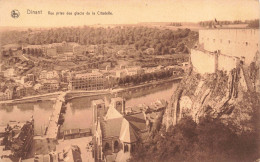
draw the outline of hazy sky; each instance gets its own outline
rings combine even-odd
[[[145,22],[172,22],[177,21],[181,22],[188,21],[195,22],[203,20],[214,20],[215,18],[218,20],[242,20],[259,18],[259,11],[260,13],[259,2],[256,0],[69,0],[4,0],[0,0],[0,26],[36,26],[40,27],[47,26],[71,26],[97,24],[119,24]],[[48,15],[48,11],[52,11],[55,13],[60,11],[65,12],[70,11],[73,15],[68,16],[64,15],[56,16],[56,15]],[[96,15],[73,16],[75,11],[84,12],[90,11],[90,13],[95,12]],[[27,9],[32,10],[42,10],[42,15],[37,15],[27,14]],[[11,11],[15,9],[19,10],[20,14],[19,18],[15,19],[11,17]],[[113,15],[105,16],[97,15],[98,11],[109,11],[113,13]]]

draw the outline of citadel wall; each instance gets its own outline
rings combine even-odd
[[[212,52],[219,50],[220,50],[220,53],[230,56],[234,56],[239,58],[244,57],[245,57],[245,63],[248,65],[252,62],[255,56],[257,51],[259,51],[259,35],[260,33],[258,29],[212,29],[208,30],[200,30],[199,33],[199,43],[203,45],[205,50]]]
[[[199,30],[199,48],[191,50],[191,60],[194,70],[201,74],[208,73],[213,73],[217,70],[222,70],[228,72],[237,67],[241,60],[247,65],[254,61],[259,50],[259,30],[255,29],[214,29],[210,30]]]
[[[202,74],[207,73],[213,73],[215,72],[215,68],[216,62],[215,55],[212,53],[205,51],[203,51],[195,49],[191,49],[191,60],[193,67],[195,71]]]

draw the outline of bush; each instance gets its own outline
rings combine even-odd
[[[244,132],[241,134],[236,133],[233,128],[222,123],[220,120],[211,118],[210,115],[200,119],[199,125],[197,124],[189,117],[181,119],[181,120],[178,124],[174,126],[169,128],[166,133],[165,128],[163,128],[156,134],[148,139],[145,144],[138,145],[137,151],[133,155],[131,161],[192,161],[192,162],[196,161],[201,162],[199,161],[216,162],[221,161],[225,162],[240,161],[253,161],[260,157],[258,145],[257,140],[260,134],[256,131],[250,132]]]

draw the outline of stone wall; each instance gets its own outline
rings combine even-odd
[[[222,54],[218,53],[214,53],[203,50],[196,49],[192,49],[191,52],[191,62],[195,71],[201,74],[210,73],[215,73],[217,69],[218,70],[226,71],[228,72],[237,67],[240,61],[240,59],[236,57],[229,56]]]
[[[257,51],[259,51],[259,44],[260,40],[259,39],[259,35],[260,33],[258,29],[212,29],[208,30],[200,30],[199,33],[199,43],[203,45],[205,50],[213,52],[219,50],[221,51],[221,53],[226,55],[239,57],[237,58],[245,57],[245,63],[248,65],[252,62],[254,58]]]
[[[191,62],[193,66],[194,71],[195,71],[201,74],[208,73],[214,73],[215,71],[216,62],[215,55],[212,53],[204,51],[193,49],[191,49]]]
[[[217,54],[217,69],[220,70],[224,71],[228,71],[228,72],[232,70],[232,69],[237,67],[240,61],[240,59],[236,57],[229,56],[221,54]]]

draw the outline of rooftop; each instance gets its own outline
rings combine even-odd
[[[136,142],[138,138],[138,136],[131,123],[125,119],[124,119],[122,123],[122,127],[120,133],[120,139],[122,142],[133,143],[131,142]]]
[[[101,76],[103,75],[99,72],[93,72],[91,73],[76,74],[75,76],[76,78],[89,77],[97,76]]]
[[[145,118],[143,113],[136,113],[138,114],[133,114],[125,116],[125,118],[128,122],[129,120],[129,122],[136,132],[137,131],[138,131],[146,129],[146,123]]]
[[[119,137],[121,129],[122,121],[123,121],[123,117],[118,117],[120,118],[115,118],[103,121],[100,123],[101,125],[102,134],[103,138],[114,137]]]

